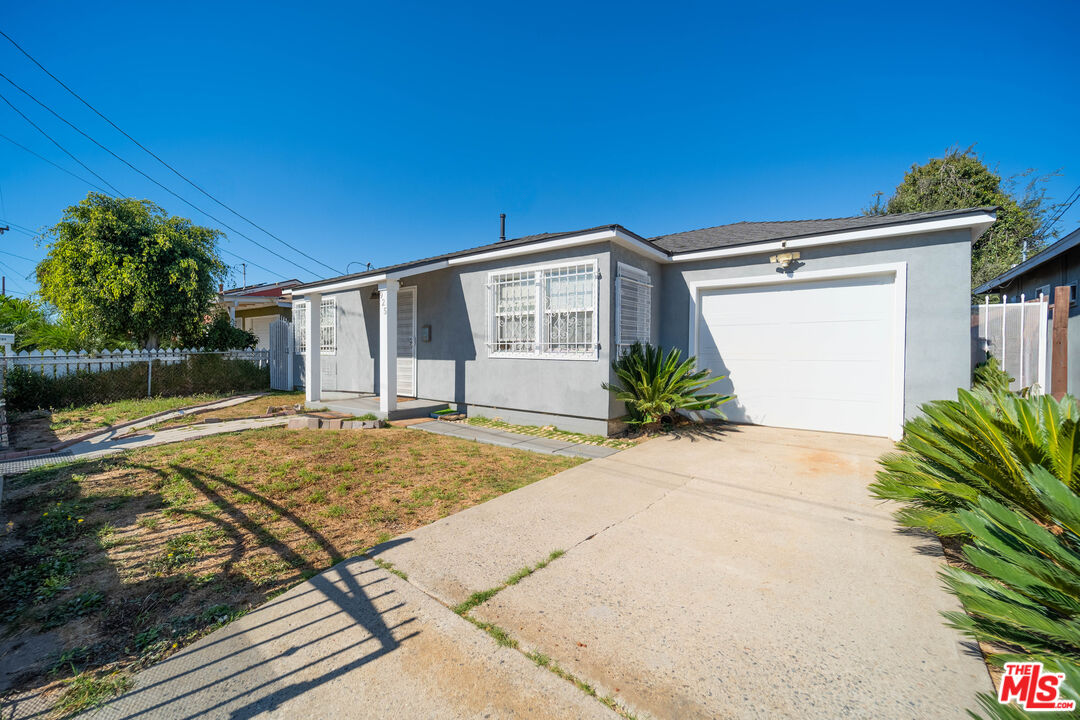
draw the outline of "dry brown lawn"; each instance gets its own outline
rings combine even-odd
[[[145,450],[94,462],[40,470],[11,479],[5,505],[7,527],[0,548],[7,566],[0,573],[0,619],[8,636],[0,641],[0,656],[17,644],[51,649],[28,661],[12,687],[31,707],[61,714],[74,712],[123,687],[123,675],[163,657],[298,582],[390,538],[582,462],[578,459],[542,455],[397,428],[365,431],[291,431],[275,428],[223,435]]]

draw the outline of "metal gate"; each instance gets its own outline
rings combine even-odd
[[[293,335],[292,322],[279,318],[270,324],[270,345],[269,356],[271,389],[290,391],[294,389]]]

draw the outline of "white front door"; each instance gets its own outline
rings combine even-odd
[[[397,388],[399,396],[416,397],[416,290],[415,285],[399,288],[398,299],[397,326]]]
[[[894,318],[894,277],[881,275],[704,290],[700,297],[699,334],[697,341],[699,366],[728,377],[712,386],[711,391],[736,394],[736,398],[718,409],[733,421],[784,427],[884,436],[892,435],[896,422],[894,398],[898,368],[894,367],[895,345],[898,341]]]

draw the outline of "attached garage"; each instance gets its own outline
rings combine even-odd
[[[900,264],[820,272],[808,272],[702,283],[695,285],[696,313],[691,331],[700,366],[726,378],[712,388],[736,396],[721,409],[731,421],[791,428],[898,437],[903,420],[906,265]]]

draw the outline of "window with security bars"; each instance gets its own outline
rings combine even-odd
[[[496,273],[489,276],[490,300],[490,327],[489,350],[493,356],[560,358],[595,358],[597,349],[596,338],[597,274],[595,261]]]
[[[336,353],[336,297],[320,299],[320,353]],[[307,330],[309,314],[309,301],[293,301],[293,320],[296,352],[302,354],[306,352],[307,346]]]
[[[306,352],[307,332],[307,301],[294,301],[292,310],[296,352],[302,354]]]
[[[336,352],[336,297],[330,297],[321,299],[320,306],[320,351],[323,353],[331,353]]]
[[[648,273],[637,268],[619,263],[616,284],[616,342],[619,355],[625,352],[636,342],[647,343],[651,341],[651,297],[652,285]]]

